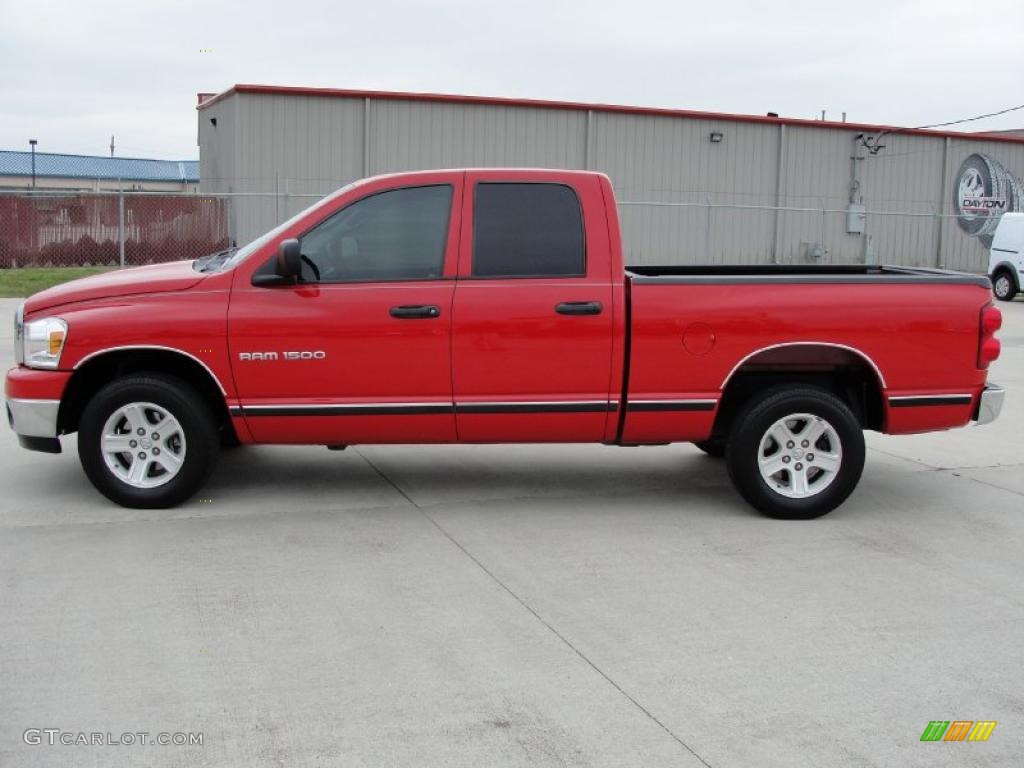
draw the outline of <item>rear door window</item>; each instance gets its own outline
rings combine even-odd
[[[473,254],[472,276],[485,278],[503,277],[518,278],[541,277],[582,277],[586,275],[583,218],[580,202],[574,190],[566,185],[550,183],[480,183],[475,187],[474,200]]]

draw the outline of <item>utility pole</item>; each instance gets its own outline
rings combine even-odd
[[[115,146],[114,141],[114,137],[112,134],[111,138],[110,149],[110,157],[113,158],[114,156]]]
[[[31,185],[33,189],[36,187],[36,173],[35,154],[35,150],[37,143],[37,139],[30,139],[29,142],[31,150]]]

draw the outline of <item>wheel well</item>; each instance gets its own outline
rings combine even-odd
[[[727,436],[737,414],[752,397],[770,388],[785,384],[807,384],[819,387],[833,393],[850,407],[863,429],[878,430],[882,428],[884,415],[882,387],[879,375],[867,359],[852,350],[824,345],[796,345],[763,351],[746,360],[730,377],[723,391],[712,434],[715,438]]]
[[[226,400],[218,384],[211,374],[202,364],[186,355],[168,350],[130,349],[107,352],[90,359],[74,371],[62,397],[58,415],[58,434],[65,434],[77,431],[79,421],[86,404],[105,385],[128,374],[148,373],[170,375],[191,385],[208,404],[218,420],[218,427],[227,437],[237,439],[227,408]]]
[[[993,279],[1000,274],[1005,273],[1010,276],[1015,288],[1019,291],[1020,289],[1020,282],[1017,274],[1012,266],[1004,262],[996,266],[992,273]]]

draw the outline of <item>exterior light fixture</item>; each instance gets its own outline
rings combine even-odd
[[[709,138],[711,143],[721,143],[723,140],[723,133],[715,131],[710,133]]]

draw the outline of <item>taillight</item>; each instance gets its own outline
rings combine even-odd
[[[1001,350],[1001,344],[995,337],[995,332],[1001,328],[1002,322],[1002,313],[994,306],[989,304],[982,308],[980,322],[980,335],[977,367],[983,369],[999,357]]]

